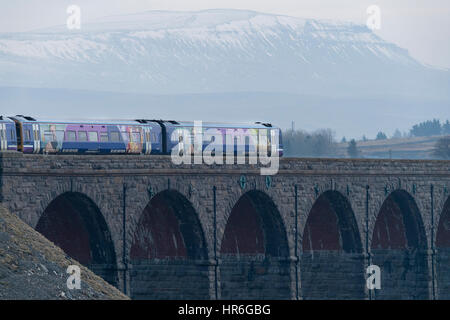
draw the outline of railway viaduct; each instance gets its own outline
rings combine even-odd
[[[332,299],[337,298],[368,299],[450,299],[450,161],[315,159],[281,159],[278,175],[261,177],[258,166],[246,165],[174,165],[167,156],[25,155],[17,153],[2,153],[0,157],[0,200],[5,207],[64,249],[66,253],[91,269],[135,299]],[[381,290],[366,289],[366,267],[373,264],[378,265],[381,271]]]

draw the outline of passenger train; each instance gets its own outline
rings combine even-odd
[[[84,154],[170,154],[173,147],[177,145],[179,141],[172,141],[171,136],[175,129],[184,129],[193,134],[195,129],[194,122],[186,121],[162,120],[149,120],[145,119],[105,121],[93,120],[73,121],[40,120],[29,116],[18,115],[8,117],[0,116],[0,151],[16,151],[24,153],[59,154],[63,153]],[[283,152],[281,130],[268,123],[257,122],[249,125],[205,122],[202,126],[202,130],[211,129],[217,129],[222,133],[224,150],[232,150],[237,153],[237,147],[233,140],[233,147],[228,149],[226,144],[225,133],[232,131],[235,136],[244,135],[245,151],[249,150],[249,140],[247,136],[252,135],[256,140],[259,135],[267,135],[267,150],[272,150],[271,145],[276,142],[273,137],[278,137],[277,146],[280,157]],[[203,141],[203,149],[209,144]],[[278,135],[274,134],[275,130]]]

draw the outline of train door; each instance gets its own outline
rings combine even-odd
[[[249,133],[246,137],[246,154],[249,156],[257,156],[258,148],[258,129],[248,129],[248,133]]]
[[[8,129],[6,124],[4,123],[0,123],[0,151],[7,150],[8,150],[8,142],[7,131]],[[14,137],[11,137],[11,141],[12,139]]]
[[[143,142],[146,138],[142,136],[143,133],[143,129],[142,131],[141,127],[130,126],[129,129],[129,134],[130,140],[129,144],[129,148],[128,153],[138,154],[143,152]]]
[[[93,126],[91,126],[91,128],[87,130],[88,140],[88,152],[97,152],[99,149],[99,135],[98,128]]]
[[[2,123],[0,123],[0,151],[8,150],[7,149],[7,138],[6,133],[7,135],[6,128],[6,124]]]
[[[34,140],[32,132],[32,125],[27,123],[23,123],[25,124],[22,124],[22,134],[23,148],[23,152],[26,153],[34,153],[34,147],[33,142]]]
[[[152,142],[151,138],[152,132],[152,128],[150,127],[143,127],[144,142],[143,151],[144,154],[150,154],[152,149]]]
[[[152,124],[151,127],[150,137],[151,139],[151,153],[154,154],[160,154],[162,151],[162,142],[163,144],[162,137],[162,133],[161,126],[158,124]]]
[[[258,129],[258,153],[264,155],[270,155],[271,145],[271,140],[270,131],[266,129]]]
[[[21,152],[23,152],[23,145],[22,128],[22,124],[20,121],[16,120],[14,120],[15,122],[16,133],[17,141],[17,150]]]
[[[41,145],[40,137],[39,124],[32,124],[32,131],[33,149],[33,153],[40,153]]]
[[[272,153],[272,146],[277,146],[278,144],[275,137],[276,137],[276,131],[273,129],[268,129],[268,141],[269,139],[268,146],[268,155],[273,156]]]
[[[108,131],[108,127],[110,126],[101,126],[101,128],[99,132],[99,152],[102,153],[111,153],[112,147],[111,142],[110,144],[110,139]]]

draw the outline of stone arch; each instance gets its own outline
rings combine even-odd
[[[302,237],[302,251],[300,263],[301,267],[302,295],[303,299],[359,299],[364,298],[365,287],[364,268],[364,260],[360,235],[354,213],[349,200],[338,191],[330,190],[324,192],[317,198],[308,215]]]
[[[221,299],[291,299],[290,286],[289,247],[284,223],[276,206],[270,197],[264,192],[257,190],[252,190],[243,194],[235,204],[228,217],[220,247],[220,265]]]
[[[437,228],[436,237],[436,271],[438,294],[438,298],[447,300],[450,299],[450,197],[448,197],[443,207],[442,213],[440,214],[439,223]]]
[[[162,191],[153,196],[143,211],[136,226],[130,250],[130,262],[132,266],[131,277],[131,297],[135,299],[209,299],[209,284],[207,258],[208,259],[207,247],[203,231],[197,214],[189,200],[177,191],[171,189]]]
[[[110,283],[117,286],[117,270],[115,250],[110,231],[106,222],[98,207],[91,198],[82,193],[76,192],[64,192],[51,201],[45,209],[38,222],[35,229],[51,241],[64,250],[65,253],[90,269]]]
[[[375,290],[375,298],[382,299],[428,299],[428,281],[427,242],[425,230],[419,209],[414,199],[407,191],[400,189],[390,193],[384,201],[377,216],[373,231],[371,242],[371,263],[379,266],[381,270],[381,290]]]

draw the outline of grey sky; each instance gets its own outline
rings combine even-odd
[[[249,9],[264,12],[290,15],[298,17],[352,21],[365,24],[367,17],[366,10],[369,5],[375,4],[381,8],[381,30],[376,32],[383,38],[409,50],[412,56],[422,62],[439,67],[450,68],[450,1],[445,0],[294,0],[165,0],[15,0],[0,0],[0,32],[25,32],[29,30],[57,25],[65,24],[67,18],[66,9],[68,5],[75,4],[81,7],[82,13],[82,24],[103,16],[132,13],[149,10],[199,10],[217,8]]]

